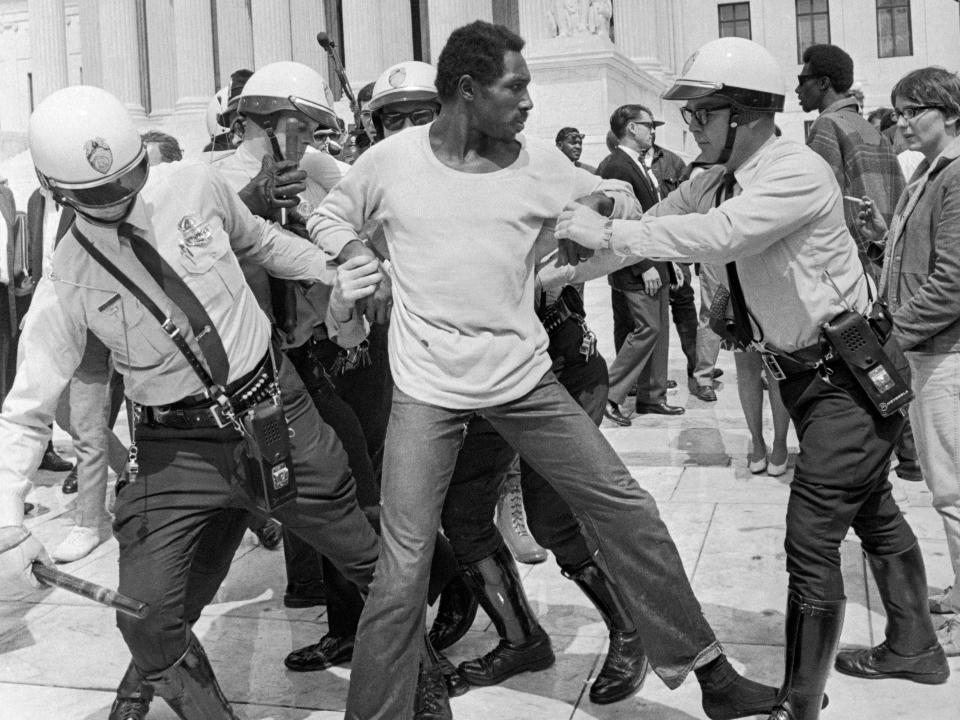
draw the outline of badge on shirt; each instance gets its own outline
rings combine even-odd
[[[189,214],[182,217],[178,224],[178,229],[181,235],[181,247],[191,248],[196,247],[202,247],[208,245],[212,238],[212,234],[208,224],[200,220],[197,216]]]

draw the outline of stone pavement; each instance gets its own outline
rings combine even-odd
[[[687,408],[682,417],[642,417],[626,429],[604,424],[604,432],[640,481],[656,497],[705,612],[737,668],[758,680],[780,684],[783,661],[783,613],[786,601],[783,541],[785,508],[797,441],[791,436],[791,468],[785,477],[753,476],[745,469],[748,437],[739,408],[732,356],[722,352],[719,365],[725,371],[716,404],[689,397],[683,380],[683,359],[674,333],[671,345],[671,375],[681,386],[669,401]],[[286,610],[281,604],[284,576],[282,553],[263,550],[248,535],[220,592],[196,626],[226,693],[242,719],[313,720],[341,718],[349,674],[348,666],[306,675],[285,671],[281,658],[292,649],[316,641],[325,631],[324,609]],[[111,612],[59,589],[0,599],[0,720],[104,720],[128,658]],[[558,653],[557,666],[544,672],[522,675],[496,688],[476,688],[452,702],[456,720],[615,720],[630,718],[673,720],[703,718],[696,681],[691,678],[676,691],[668,691],[652,673],[637,696],[612,706],[593,706],[587,698],[588,686],[604,655],[605,627],[586,599],[550,560],[539,566],[521,566],[526,590]],[[960,659],[952,658],[953,675],[946,685],[931,687],[895,680],[868,682],[833,674],[827,687],[831,702],[822,719],[926,720],[960,718]],[[845,646],[875,645],[883,636],[884,614],[853,535],[844,543],[843,554],[848,606],[841,644]],[[910,523],[921,539],[932,589],[951,581],[942,528],[923,484],[896,482]],[[69,500],[59,492],[60,476],[42,472],[31,500],[39,506],[27,523],[49,549],[69,530]],[[115,587],[117,580],[117,546],[111,538],[89,556],[64,568],[84,578]],[[588,284],[587,305],[605,357],[612,359],[609,292],[603,280]],[[481,611],[471,632],[448,653],[455,663],[486,652],[496,644],[496,633]],[[152,720],[171,720],[176,716],[158,700],[149,715]],[[59,432],[55,437],[59,448],[69,454],[69,440]]]

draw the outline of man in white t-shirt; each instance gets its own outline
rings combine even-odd
[[[307,222],[311,237],[340,261],[368,251],[357,239],[357,232],[370,218],[382,223],[390,253],[394,304],[390,327],[390,361],[396,386],[385,450],[381,511],[382,550],[357,635],[346,718],[408,720],[414,713],[414,693],[429,568],[443,501],[468,420],[482,415],[576,510],[596,561],[615,574],[645,644],[652,667],[669,687],[677,687],[693,669],[702,685],[704,710],[712,718],[734,718],[766,712],[773,706],[776,690],[739,677],[726,659],[691,590],[676,549],[650,495],[639,487],[594,423],[552,376],[546,331],[534,312],[536,242],[552,243],[552,223],[567,202],[590,195],[591,204],[609,214],[636,207],[631,193],[617,181],[605,181],[575,167],[552,146],[520,135],[532,105],[527,89],[531,78],[520,51],[524,41],[504,27],[478,21],[453,32],[439,58],[437,84],[442,109],[436,122],[391,137],[365,153]],[[449,718],[449,707],[418,708],[418,717]]]

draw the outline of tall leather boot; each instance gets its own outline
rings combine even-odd
[[[768,720],[818,720],[823,701],[825,685],[838,643],[844,616],[845,600],[827,601],[807,599],[791,591],[788,598],[786,621],[785,670],[784,682]]]
[[[493,555],[464,567],[465,577],[478,597],[480,604],[493,622],[501,639],[496,648],[480,658],[461,663],[458,669],[471,685],[485,686],[497,684],[521,672],[545,669],[553,665],[555,661],[549,638],[536,619],[525,595],[514,560],[505,546],[501,545]]]
[[[325,594],[323,573],[319,554],[312,546],[290,531],[283,530],[283,548],[286,567],[287,584],[284,596],[284,606],[290,608],[303,608],[326,604]]]
[[[131,661],[121,681],[109,715],[107,720],[145,720],[154,694],[154,688],[145,681]]]
[[[189,645],[181,658],[169,668],[146,678],[154,687],[157,694],[165,700],[181,720],[238,720],[221,690],[218,684],[205,652],[196,637],[191,634]]]
[[[478,608],[478,599],[461,573],[449,582],[440,594],[438,610],[429,632],[430,641],[437,650],[443,650],[451,646],[464,636],[474,622]]]
[[[572,572],[564,574],[575,582],[598,610],[609,630],[609,649],[602,667],[592,685],[589,693],[590,701],[599,704],[609,704],[628,697],[640,689],[650,665],[644,653],[639,634],[622,603],[617,592],[601,569],[592,561]]]
[[[895,555],[867,556],[887,617],[884,642],[873,648],[840,652],[835,660],[837,672],[867,679],[900,678],[924,684],[938,684],[946,682],[950,673],[945,653],[939,643],[928,612],[927,601],[927,585],[924,564],[920,546],[916,544],[908,550]]]

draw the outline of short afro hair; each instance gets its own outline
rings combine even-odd
[[[469,75],[482,86],[490,85],[505,73],[504,56],[508,51],[520,52],[525,44],[523,39],[504,26],[478,20],[453,31],[440,54],[437,64],[436,85],[440,99],[450,99],[455,95],[460,78],[465,75]]]
[[[835,91],[839,93],[846,93],[854,83],[854,64],[851,56],[842,49],[834,45],[822,44],[817,44],[807,47],[802,56],[803,63],[809,64],[813,75],[817,77],[827,77]]]

